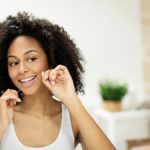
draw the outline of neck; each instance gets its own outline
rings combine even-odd
[[[52,115],[53,114],[55,113],[60,110],[60,106],[59,108],[58,105],[58,101],[57,103],[56,101],[52,99],[52,96],[50,92],[47,88],[46,88],[41,91],[36,93],[37,94],[31,95],[24,95],[22,104],[21,105],[21,109],[26,113],[30,113],[30,114],[38,116],[38,117],[41,116],[48,114]],[[58,107],[59,109],[58,111]]]

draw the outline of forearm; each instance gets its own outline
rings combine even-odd
[[[114,146],[112,144],[108,139],[100,128],[91,117],[83,106],[80,100],[76,97],[76,98],[67,104],[67,107],[69,111],[73,117],[76,121],[79,129],[79,131],[84,141],[85,145],[88,149],[97,150],[103,149],[104,150],[115,150]]]

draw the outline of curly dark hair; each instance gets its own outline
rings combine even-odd
[[[1,61],[0,70],[0,91],[4,91],[9,88],[18,90],[12,82],[8,74],[7,59],[7,57],[8,49],[11,43],[14,38],[20,35],[26,35],[31,36],[36,39],[44,50],[46,54],[48,59],[48,63],[51,68],[55,68],[59,64],[63,65],[67,67],[72,77],[74,83],[75,89],[77,93],[79,92],[84,93],[82,80],[81,82],[82,77],[81,75],[84,71],[82,62],[84,62],[83,58],[82,58],[78,48],[77,48],[75,44],[68,34],[64,29],[64,28],[50,22],[46,19],[37,18],[33,16],[33,15],[26,12],[18,12],[16,16],[9,15],[3,22],[0,22],[0,63]]]

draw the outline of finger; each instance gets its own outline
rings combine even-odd
[[[3,92],[3,95],[8,94],[6,93],[10,92],[10,89],[7,89],[7,90]]]
[[[58,73],[59,75],[63,75],[64,74],[62,70],[59,70]]]
[[[52,85],[54,85],[55,84],[57,80],[59,80],[62,75],[64,74],[63,71],[58,68],[54,68],[56,69],[52,69],[49,74],[49,79]]]
[[[50,70],[46,70],[48,71],[42,72],[43,76],[43,77],[46,81],[49,77],[49,74]]]
[[[0,103],[0,107],[4,110],[8,109],[6,108],[9,107],[13,107],[11,106],[16,105],[16,100],[14,99],[10,99],[6,101],[2,99],[1,99]]]
[[[51,85],[55,85],[55,81],[57,74],[57,72],[53,69],[52,69],[49,74],[49,78]]]
[[[54,69],[63,71],[63,73],[69,73],[69,72],[66,66],[60,65],[59,65]]]
[[[16,102],[11,100],[9,101],[8,101],[7,105],[10,107],[12,107],[17,104],[13,102]]]
[[[43,75],[43,77],[44,79],[49,81],[49,82],[52,86],[55,85],[56,79],[58,75],[59,77],[59,71],[58,71],[54,69],[50,69],[52,70],[48,70],[42,73]],[[48,81],[47,84],[48,86]],[[61,74],[61,73],[60,72],[60,74]]]
[[[11,94],[11,93],[16,95],[17,96],[18,96],[18,92],[15,90],[11,89],[7,89],[3,94],[3,95],[10,94]]]
[[[17,102],[15,100],[11,99],[10,98],[7,102],[7,105],[10,106],[16,105]]]
[[[52,80],[57,81],[58,78],[59,80],[61,76],[61,79],[64,74],[63,71],[58,69],[54,69],[54,71],[52,73]]]
[[[51,90],[51,86],[50,82],[47,78],[47,76],[45,79],[45,74],[46,73],[42,72],[42,81],[45,86],[50,90]]]
[[[53,80],[54,81],[56,77],[57,73],[55,69],[52,69],[50,73],[50,80]]]
[[[1,98],[1,100],[6,101],[10,99],[16,100],[17,102],[21,102],[20,98],[18,96],[10,94],[6,94],[8,95],[3,95]]]
[[[11,92],[15,94],[19,94],[18,93],[16,90],[10,89],[10,93]]]
[[[18,99],[19,97],[18,96],[18,92],[16,90],[10,89],[10,92],[9,93],[16,96]]]
[[[49,82],[52,86],[53,85],[55,84],[55,80],[56,76],[55,78],[56,74],[54,71],[54,69],[50,69],[52,70],[48,70],[43,73],[44,79],[48,81],[48,82],[46,82],[48,86],[48,84]]]

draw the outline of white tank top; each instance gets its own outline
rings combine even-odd
[[[14,128],[13,122],[12,120],[4,136],[0,145],[0,150],[62,150],[60,149],[67,150],[74,150],[74,142],[75,140],[71,124],[69,113],[65,107],[66,106],[62,105],[62,112],[61,125],[59,133],[56,140],[53,143],[43,147],[30,147],[26,146],[21,143],[16,135]]]

